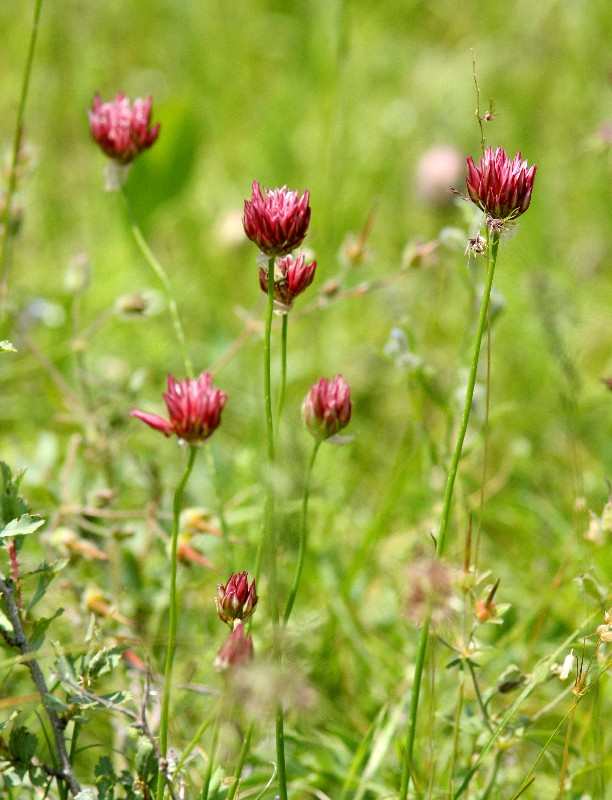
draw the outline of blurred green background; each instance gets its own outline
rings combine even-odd
[[[612,8],[607,0],[376,2],[227,0],[51,1],[44,2],[27,112],[26,143],[30,154],[18,198],[25,215],[10,267],[10,296],[22,333],[7,324],[1,335],[14,341],[20,353],[3,357],[0,374],[0,426],[4,459],[31,468],[26,478],[42,514],[56,508],[67,437],[78,428],[49,365],[79,394],[75,370],[85,377],[88,408],[109,440],[123,507],[144,504],[152,489],[142,464],[156,464],[166,501],[181,464],[175,450],[127,417],[131,406],[160,411],[165,374],[184,372],[166,312],[134,320],[113,312],[118,297],[159,287],[133,244],[119,197],[103,192],[103,157],[90,138],[86,114],[96,90],[109,100],[120,90],[132,97],[152,94],[161,138],[133,167],[127,187],[141,225],[171,278],[197,370],[219,365],[215,382],[231,396],[214,443],[225,499],[245,514],[236,527],[248,563],[257,537],[258,465],[263,446],[260,335],[252,335],[230,360],[224,358],[252,315],[261,320],[264,301],[258,286],[255,248],[241,233],[240,216],[252,182],[311,191],[312,223],[307,243],[319,262],[312,294],[299,299],[289,323],[289,381],[282,435],[288,503],[297,502],[309,443],[299,420],[299,405],[311,382],[341,372],[354,389],[353,445],[322,452],[315,477],[311,577],[302,602],[316,614],[322,597],[337,591],[355,608],[361,644],[334,618],[315,647],[329,692],[354,693],[377,664],[366,666],[382,631],[400,652],[406,645],[405,625],[398,626],[406,561],[434,529],[457,392],[460,396],[482,262],[468,269],[463,247],[474,230],[466,204],[430,202],[418,180],[419,162],[431,146],[448,145],[476,158],[481,150],[471,58],[475,54],[483,113],[493,97],[496,114],[485,126],[486,142],[538,164],[533,200],[515,238],[501,247],[495,285],[505,305],[492,330],[491,416],[482,560],[503,578],[504,600],[515,603],[526,627],[553,596],[553,576],[571,577],[592,565],[605,574],[611,558],[584,543],[589,507],[600,511],[607,496],[605,478],[612,475],[612,400],[599,379],[612,373],[611,193]],[[31,2],[4,0],[0,7],[0,140],[9,154],[33,9]],[[406,251],[441,237],[441,247],[378,290],[315,302],[327,280],[338,279],[345,290],[393,276],[407,263]],[[458,506],[474,509],[482,471],[482,405],[474,410],[474,453],[466,456]],[[348,232],[358,234],[372,211],[368,258],[360,266],[345,268],[341,252]],[[590,606],[569,582],[553,610],[569,626]],[[76,300],[66,286],[66,272],[83,253],[91,265],[91,284]],[[403,666],[385,655],[371,702],[386,696],[403,676]],[[406,368],[384,350],[395,328],[402,330],[420,367]],[[347,637],[355,648],[340,675],[324,656]],[[74,493],[83,497],[105,482],[84,468]],[[196,476],[190,499],[196,506],[210,501],[207,477]],[[83,362],[75,364],[75,344],[92,321],[109,314],[86,340]],[[361,698],[356,723],[371,714],[370,698]],[[290,565],[296,533],[288,532],[285,559]],[[460,562],[462,546],[458,535],[450,556]],[[32,355],[32,343],[50,363]]]

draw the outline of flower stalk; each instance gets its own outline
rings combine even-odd
[[[496,264],[500,235],[498,231],[488,231],[489,245],[489,264],[476,331],[463,411],[447,479],[438,537],[436,543],[436,558],[441,558],[444,553],[454,487],[470,416],[483,335],[486,325],[488,308]],[[417,653],[405,743],[400,794],[400,800],[406,800],[408,794],[417,724],[418,707],[431,621],[429,615],[425,618],[421,631]]]
[[[169,619],[168,641],[164,677],[164,686],[160,724],[160,750],[163,758],[167,753],[172,673],[176,644],[178,621],[177,562],[178,540],[180,517],[185,489],[193,468],[198,448],[192,444],[189,449],[188,461],[182,477],[177,486],[174,497],[173,508],[173,519],[170,561]],[[157,783],[156,800],[163,800],[165,784],[164,777],[160,770]]]

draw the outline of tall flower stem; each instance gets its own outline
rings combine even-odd
[[[284,614],[283,619],[284,624],[287,624],[295,601],[300,581],[303,568],[307,544],[307,535],[308,531],[307,518],[310,483],[315,460],[322,440],[315,440],[314,447],[308,464],[302,503],[302,514],[298,558],[296,566],[294,580]]]
[[[185,336],[179,314],[171,283],[163,267],[149,247],[136,220],[126,192],[122,187],[121,192],[125,203],[132,233],[137,244],[143,256],[162,284],[167,299],[168,307],[176,338],[182,353],[186,374],[190,378],[194,378],[194,371]]]
[[[489,264],[476,331],[466,394],[462,416],[448,475],[444,497],[439,532],[436,544],[436,559],[443,556],[446,540],[454,487],[470,416],[483,335],[486,325],[488,308],[493,281],[499,244],[499,233],[488,231],[489,247]],[[430,628],[430,619],[428,615],[422,626],[417,653],[405,743],[400,794],[400,800],[406,800],[408,792],[416,731],[419,699]]]
[[[160,725],[160,750],[163,757],[167,755],[168,732],[172,674],[176,644],[178,617],[177,577],[177,556],[179,527],[184,491],[192,471],[198,447],[191,445],[189,451],[187,465],[175,491],[173,506],[173,517],[170,562],[169,623],[168,640],[164,678],[164,686]],[[160,769],[157,783],[156,800],[163,800],[165,783],[163,774]]]
[[[276,420],[276,429],[278,429],[284,403],[286,384],[287,362],[287,341],[288,319],[288,314],[284,314],[282,318],[281,345],[281,376],[277,403]]]
[[[33,18],[28,51],[25,64],[15,130],[8,180],[3,218],[3,226],[2,245],[0,253],[1,276],[0,281],[0,299],[4,300],[8,293],[8,272],[10,256],[10,240],[12,201],[16,190],[19,155],[23,136],[25,111],[28,94],[40,18],[43,0],[36,0],[34,8]]]
[[[278,666],[281,662],[281,656],[279,630],[279,612],[276,535],[275,526],[275,489],[274,485],[275,455],[274,425],[273,421],[271,383],[271,341],[274,295],[274,258],[270,258],[268,264],[268,299],[266,313],[264,348],[264,396],[267,448],[267,461],[264,521],[265,527],[264,536],[265,542],[264,547],[267,564],[272,618],[272,641],[273,659]],[[279,700],[276,716],[276,750],[280,800],[288,800],[287,795],[284,744],[284,724],[282,707]]]

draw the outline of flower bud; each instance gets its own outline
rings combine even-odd
[[[151,95],[145,100],[137,98],[132,105],[124,93],[119,93],[113,101],[104,103],[101,99],[97,92],[93,101],[93,108],[88,111],[90,128],[93,137],[107,156],[122,164],[128,164],[143,151],[151,146],[158,139],[160,124],[150,127],[151,120],[152,100]]]
[[[350,396],[350,388],[341,375],[337,375],[331,382],[321,377],[318,383],[312,386],[302,404],[302,418],[306,426],[315,439],[324,440],[336,435],[340,430],[347,426],[350,420],[352,407]]]
[[[250,634],[245,637],[243,625],[239,622],[230,634],[220,649],[213,663],[216,670],[220,672],[225,672],[230,669],[247,663],[253,660],[254,652],[252,638]]]
[[[274,267],[274,291],[275,311],[279,314],[287,314],[291,309],[296,297],[307,289],[313,281],[317,262],[313,260],[310,264],[306,264],[304,255],[300,254],[297,259],[290,255],[276,260]],[[269,289],[268,280],[268,269],[260,266],[259,273],[259,280],[262,291],[267,294]]]
[[[248,572],[234,573],[225,586],[219,583],[215,602],[220,619],[230,626],[236,626],[236,624],[249,618],[254,611],[258,601],[254,580],[248,586]]]

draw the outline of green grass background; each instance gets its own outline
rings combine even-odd
[[[432,208],[415,191],[415,168],[422,153],[433,144],[451,144],[474,158],[479,152],[471,51],[475,53],[484,110],[492,96],[499,114],[484,128],[488,143],[538,164],[533,200],[515,238],[501,247],[495,284],[505,308],[493,326],[488,492],[483,521],[482,566],[501,578],[500,600],[514,604],[506,623],[491,636],[500,643],[489,682],[512,660],[528,671],[536,657],[551,652],[594,606],[574,578],[591,569],[609,588],[610,550],[585,543],[588,513],[574,511],[577,497],[599,513],[606,499],[612,459],[612,400],[599,380],[612,372],[610,144],[599,133],[610,118],[612,11],[605,0],[373,2],[227,0],[216,2],[46,0],[43,10],[27,112],[26,138],[31,155],[18,199],[24,208],[23,230],[14,244],[9,297],[22,318],[34,298],[52,303],[59,322],[30,324],[28,336],[75,391],[74,322],[77,334],[124,295],[157,284],[132,242],[119,197],[102,192],[103,158],[90,139],[86,113],[94,94],[154,95],[154,118],[162,123],[159,142],[134,164],[127,189],[143,228],[172,281],[197,369],[215,366],[243,330],[246,315],[263,316],[253,245],[240,236],[239,218],[252,181],[311,190],[312,222],[308,243],[319,261],[313,294],[342,271],[338,253],[348,231],[358,232],[374,204],[370,260],[342,277],[345,288],[398,273],[407,244],[434,239],[444,227],[465,228],[464,207]],[[297,722],[291,759],[300,773],[334,797],[350,756],[383,702],[402,696],[418,636],[403,618],[406,565],[435,529],[453,410],[474,316],[473,285],[484,278],[482,263],[468,273],[461,250],[441,249],[437,258],[375,292],[339,300],[289,321],[288,391],[281,440],[287,510],[281,558],[283,581],[289,583],[297,538],[297,505],[310,442],[299,420],[299,403],[312,382],[340,371],[353,387],[355,443],[343,449],[322,448],[315,474],[310,560],[296,611],[295,658],[318,692],[317,710]],[[102,471],[95,448],[82,447],[69,480],[73,497],[86,502],[96,490],[114,480],[119,508],[142,507],[158,489],[166,511],[182,463],[177,449],[127,417],[131,406],[158,411],[166,372],[184,373],[167,316],[164,312],[135,322],[112,316],[88,342],[83,356],[90,423],[85,441],[108,441],[112,467]],[[20,351],[3,357],[0,372],[0,425],[3,460],[30,467],[24,483],[40,514],[57,514],[68,438],[83,429],[66,409],[64,393],[10,325],[2,332]],[[241,540],[235,569],[252,569],[261,496],[259,465],[264,446],[259,335],[254,335],[215,375],[230,398],[213,445],[233,533]],[[77,564],[72,581],[115,591],[123,613],[138,616],[150,602],[157,615],[139,633],[163,640],[164,548],[151,546],[151,561],[138,565],[143,526],[135,523],[137,546],[127,545],[121,574],[95,564]],[[33,4],[4,0],[0,8],[0,140],[9,154]],[[217,576],[191,570],[183,576],[186,608],[180,675],[184,678],[207,670],[221,639],[210,603]],[[481,409],[476,408],[472,444],[464,463],[449,557],[460,564],[467,506],[476,508],[482,468]],[[606,742],[593,742],[604,690],[577,727],[577,746],[599,766],[582,779],[592,798],[605,797]],[[393,327],[408,331],[441,403],[383,353]],[[91,260],[92,283],[76,304],[65,288],[65,269],[81,251]],[[203,458],[189,490],[191,505],[214,505]],[[395,779],[380,771],[371,796],[382,796]],[[526,745],[512,778],[538,753]],[[190,725],[176,722],[177,741],[189,736]]]

